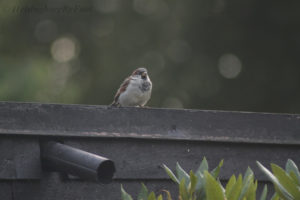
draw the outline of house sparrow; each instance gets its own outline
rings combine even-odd
[[[114,106],[138,106],[142,107],[147,103],[150,98],[152,89],[152,83],[149,77],[145,68],[139,68],[135,70],[134,70],[132,74],[127,78],[124,81],[121,85],[117,92],[111,105]]]

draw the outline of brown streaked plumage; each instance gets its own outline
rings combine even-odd
[[[133,75],[140,75],[145,72],[147,73],[147,70],[144,68],[139,68],[135,70],[134,70],[132,74]]]
[[[129,77],[125,79],[118,90],[114,98],[114,100],[111,105],[113,106],[117,106],[119,103],[118,104],[118,99],[121,93],[125,91],[130,82],[131,77]]]

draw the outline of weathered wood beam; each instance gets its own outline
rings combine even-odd
[[[16,103],[0,102],[0,134],[19,135],[26,135],[76,137],[134,138],[149,139],[184,140],[222,142],[247,143],[278,144],[285,144],[300,145],[300,115],[263,113],[236,112],[214,111],[190,110],[163,109],[153,108],[113,108],[105,106],[70,105],[50,104],[28,103]]]

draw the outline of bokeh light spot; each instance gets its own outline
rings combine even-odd
[[[242,69],[242,64],[240,60],[236,55],[232,54],[225,54],[221,56],[219,60],[218,67],[220,73],[224,78],[231,79],[236,78],[240,73]]]
[[[68,37],[64,37],[62,38],[57,39],[52,43],[51,48],[51,53],[54,60],[61,63],[70,61],[72,59],[76,56],[76,45],[74,40]]]

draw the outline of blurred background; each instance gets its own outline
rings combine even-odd
[[[142,66],[147,68],[153,83],[153,95],[147,106],[159,107],[249,111],[291,113],[300,113],[300,1],[256,0],[131,0],[127,1],[121,0],[52,0],[40,2],[27,0],[0,1],[0,101],[16,101],[75,104],[110,104],[116,91],[123,80],[136,68]]]

